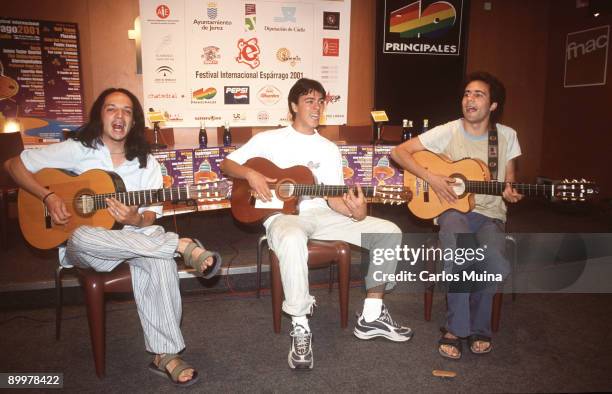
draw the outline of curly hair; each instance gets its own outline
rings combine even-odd
[[[126,139],[125,146],[125,154],[127,161],[138,157],[140,168],[145,168],[147,163],[147,155],[151,152],[151,148],[145,137],[145,121],[143,109],[136,96],[128,90],[121,88],[108,88],[101,93],[95,101],[91,109],[88,122],[78,128],[73,139],[79,141],[85,146],[93,149],[97,149],[98,144],[103,144],[101,138],[103,132],[102,115],[101,117],[102,110],[106,97],[113,93],[118,92],[122,93],[129,97],[132,103],[134,125],[132,127]]]
[[[491,124],[495,125],[501,118],[504,108],[506,96],[506,91],[502,82],[490,73],[479,71],[468,74],[464,81],[462,95],[468,84],[474,81],[481,81],[488,85],[490,93],[490,99],[491,103],[497,103],[496,109],[490,113],[490,118]]]

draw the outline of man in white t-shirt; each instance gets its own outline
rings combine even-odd
[[[425,133],[398,146],[392,152],[392,158],[404,168],[427,182],[440,199],[453,203],[458,199],[452,187],[455,179],[433,173],[419,165],[411,155],[416,152],[426,150],[445,155],[453,161],[468,158],[479,159],[485,163],[489,163],[489,132],[496,127],[498,138],[497,179],[515,182],[515,160],[521,153],[515,130],[496,122],[502,114],[505,98],[505,87],[492,75],[482,72],[467,75],[461,104],[464,117],[434,128]],[[515,203],[523,197],[507,184],[502,196],[475,195],[475,210],[466,214],[453,210],[448,210],[437,218],[440,229],[440,242],[443,249],[461,246],[458,242],[457,234],[474,233],[478,245],[486,247],[485,260],[477,267],[473,266],[468,269],[506,276],[509,272],[509,265],[503,254],[505,242],[504,236],[506,217],[506,202]],[[464,287],[455,292],[451,291],[447,294],[448,308],[447,318],[443,336],[439,342],[439,352],[444,357],[455,359],[461,358],[461,338],[467,337],[471,353],[484,354],[492,351],[490,325],[492,301],[496,285],[482,285],[473,292],[466,292]],[[451,261],[445,261],[445,272],[457,272],[461,267]]]
[[[60,261],[61,265],[95,269],[99,272],[108,272],[124,262],[130,265],[135,300],[144,333],[146,350],[156,356],[148,368],[153,372],[170,379],[176,386],[189,386],[199,381],[198,372],[177,354],[186,348],[180,327],[182,310],[177,267],[174,258],[176,253],[183,254],[186,263],[202,272],[213,266],[213,259],[217,259],[215,267],[220,263],[220,255],[203,249],[202,245],[187,238],[179,238],[176,233],[165,232],[163,227],[153,224],[162,212],[162,206],[127,206],[114,197],[104,199],[110,214],[117,223],[124,226],[119,230],[108,230],[104,228],[84,225],[77,228],[71,235],[66,246],[60,246]],[[126,89],[110,88],[102,92],[93,104],[88,122],[79,129],[75,138],[40,149],[30,149],[7,161],[4,166],[21,188],[38,197],[46,207],[54,225],[64,225],[70,222],[72,215],[67,207],[69,202],[39,183],[33,174],[44,168],[57,168],[79,174],[92,169],[111,171],[120,177],[127,191],[153,190],[162,188],[160,165],[152,155],[144,133],[145,123],[143,110],[137,98]]]
[[[401,230],[394,224],[385,220],[367,216],[366,203],[361,187],[356,192],[351,190],[342,197],[318,198],[303,197],[299,204],[299,215],[276,214],[264,221],[269,245],[279,258],[281,277],[285,298],[282,309],[292,317],[291,346],[288,357],[289,366],[293,369],[313,369],[312,337],[307,316],[312,313],[315,300],[309,293],[307,260],[308,256],[307,239],[332,240],[341,240],[369,249],[394,249],[401,241]],[[243,165],[247,160],[257,156],[267,159],[282,169],[298,165],[307,166],[316,178],[316,182],[331,185],[343,185],[342,158],[338,148],[335,144],[318,134],[317,129],[325,100],[325,90],[319,82],[308,79],[299,79],[291,89],[288,98],[289,110],[293,119],[292,125],[281,129],[264,132],[255,135],[243,146],[229,155],[221,164],[222,170],[231,177],[247,180],[257,198],[269,202],[273,197],[268,184],[277,181]],[[414,335],[410,328],[401,326],[393,321],[382,301],[385,291],[390,290],[396,283],[375,280],[375,271],[385,274],[395,274],[397,260],[390,260],[379,266],[370,264],[365,280],[367,293],[363,310],[356,324],[354,335],[361,339],[383,337],[396,342],[408,341]],[[362,233],[368,233],[362,240]]]

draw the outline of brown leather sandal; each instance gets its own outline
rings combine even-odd
[[[150,363],[148,367],[150,371],[158,375],[166,378],[170,380],[172,384],[178,387],[187,387],[199,382],[199,376],[195,368],[186,362],[177,354],[166,354],[160,358],[158,366],[153,362]],[[193,374],[191,379],[184,382],[179,381],[180,374],[187,369],[193,369]],[[170,373],[167,369],[167,365],[175,359],[179,361],[177,363]]]

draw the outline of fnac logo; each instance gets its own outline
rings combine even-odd
[[[156,9],[156,15],[161,19],[165,19],[169,17],[170,15],[170,9],[167,5],[163,4],[160,4]]]
[[[260,50],[257,38],[252,38],[248,40],[239,39],[237,46],[239,50],[238,58],[237,56],[235,60],[239,63],[244,63],[253,69],[259,66],[260,62],[259,58]]]
[[[401,37],[405,38],[422,37],[436,37],[440,36],[453,27],[455,23],[457,15],[456,11],[453,5],[445,1],[440,1],[432,3],[421,11],[421,0],[415,2],[391,12],[389,31],[392,33],[399,33]]]
[[[249,104],[249,86],[224,86],[224,104]]]

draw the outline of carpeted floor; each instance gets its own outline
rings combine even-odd
[[[476,356],[466,352],[460,362],[441,359],[435,346],[444,312],[444,299],[436,295],[432,322],[423,321],[421,296],[416,294],[392,294],[386,301],[395,319],[411,326],[417,333],[409,343],[397,344],[382,340],[360,341],[352,335],[353,317],[347,330],[340,329],[336,291],[330,295],[326,290],[314,290],[319,305],[310,323],[314,333],[315,369],[310,372],[295,373],[287,365],[289,319],[283,318],[282,335],[273,334],[269,295],[260,299],[201,296],[191,296],[184,299],[183,332],[188,346],[183,356],[199,369],[203,379],[193,390],[215,392],[270,392],[274,391],[375,392],[403,391],[424,392],[587,392],[612,390],[612,357],[610,337],[612,295],[520,295],[514,303],[507,296],[503,306],[501,330],[494,338],[494,351],[486,356]],[[164,380],[145,369],[152,356],[146,354],[135,305],[128,303],[109,303],[107,323],[107,376],[101,381],[95,376],[84,307],[67,307],[61,341],[54,341],[53,309],[4,312],[0,314],[4,357],[0,362],[0,371],[64,372],[64,390],[72,392],[162,392],[175,390]],[[360,309],[363,294],[360,288],[351,290],[351,312]],[[458,372],[454,380],[432,377],[432,369],[443,369]]]
[[[181,282],[183,293],[183,331],[187,345],[184,358],[198,368],[203,380],[193,390],[209,392],[287,392],[300,391],[347,392],[379,392],[400,391],[423,392],[595,392],[612,391],[612,294],[520,294],[514,303],[509,296],[504,297],[500,330],[494,337],[494,351],[487,356],[475,356],[466,351],[459,362],[442,359],[437,352],[438,327],[444,322],[445,304],[442,294],[435,294],[433,321],[424,322],[422,293],[396,292],[387,296],[386,303],[395,319],[412,327],[417,333],[411,342],[399,344],[379,340],[368,342],[358,340],[351,334],[354,324],[353,311],[360,310],[364,293],[359,286],[351,290],[349,329],[340,330],[337,289],[331,294],[321,287],[312,291],[320,303],[310,324],[314,333],[315,370],[305,373],[294,373],[287,365],[289,319],[283,318],[282,335],[273,334],[270,299],[266,292],[260,300],[253,296],[254,274],[232,275],[230,282],[221,279],[212,287],[203,287],[193,279]],[[107,336],[106,379],[100,380],[95,375],[86,316],[79,288],[65,289],[69,306],[65,307],[61,341],[56,341],[52,290],[0,291],[0,341],[4,355],[0,360],[0,372],[63,372],[64,390],[71,392],[155,392],[176,391],[168,382],[148,371],[146,367],[153,357],[146,353],[136,307],[130,300],[107,302]],[[608,206],[583,209],[560,209],[535,200],[512,207],[508,232],[611,232],[612,214]],[[182,234],[200,237],[206,245],[220,250],[226,263],[232,262],[232,267],[253,266],[258,231],[237,227],[227,212],[179,217],[176,224]],[[56,262],[54,253],[41,254],[26,247],[17,235],[10,250],[0,253],[0,285],[8,290],[24,283],[51,283]],[[405,232],[428,232],[432,226],[408,218],[404,207],[377,207],[374,214],[396,221]],[[433,368],[457,371],[457,378],[447,380],[431,376]],[[327,281],[324,270],[314,276],[319,283]],[[176,223],[166,218],[166,228],[172,230]],[[264,287],[269,282],[264,274]]]

